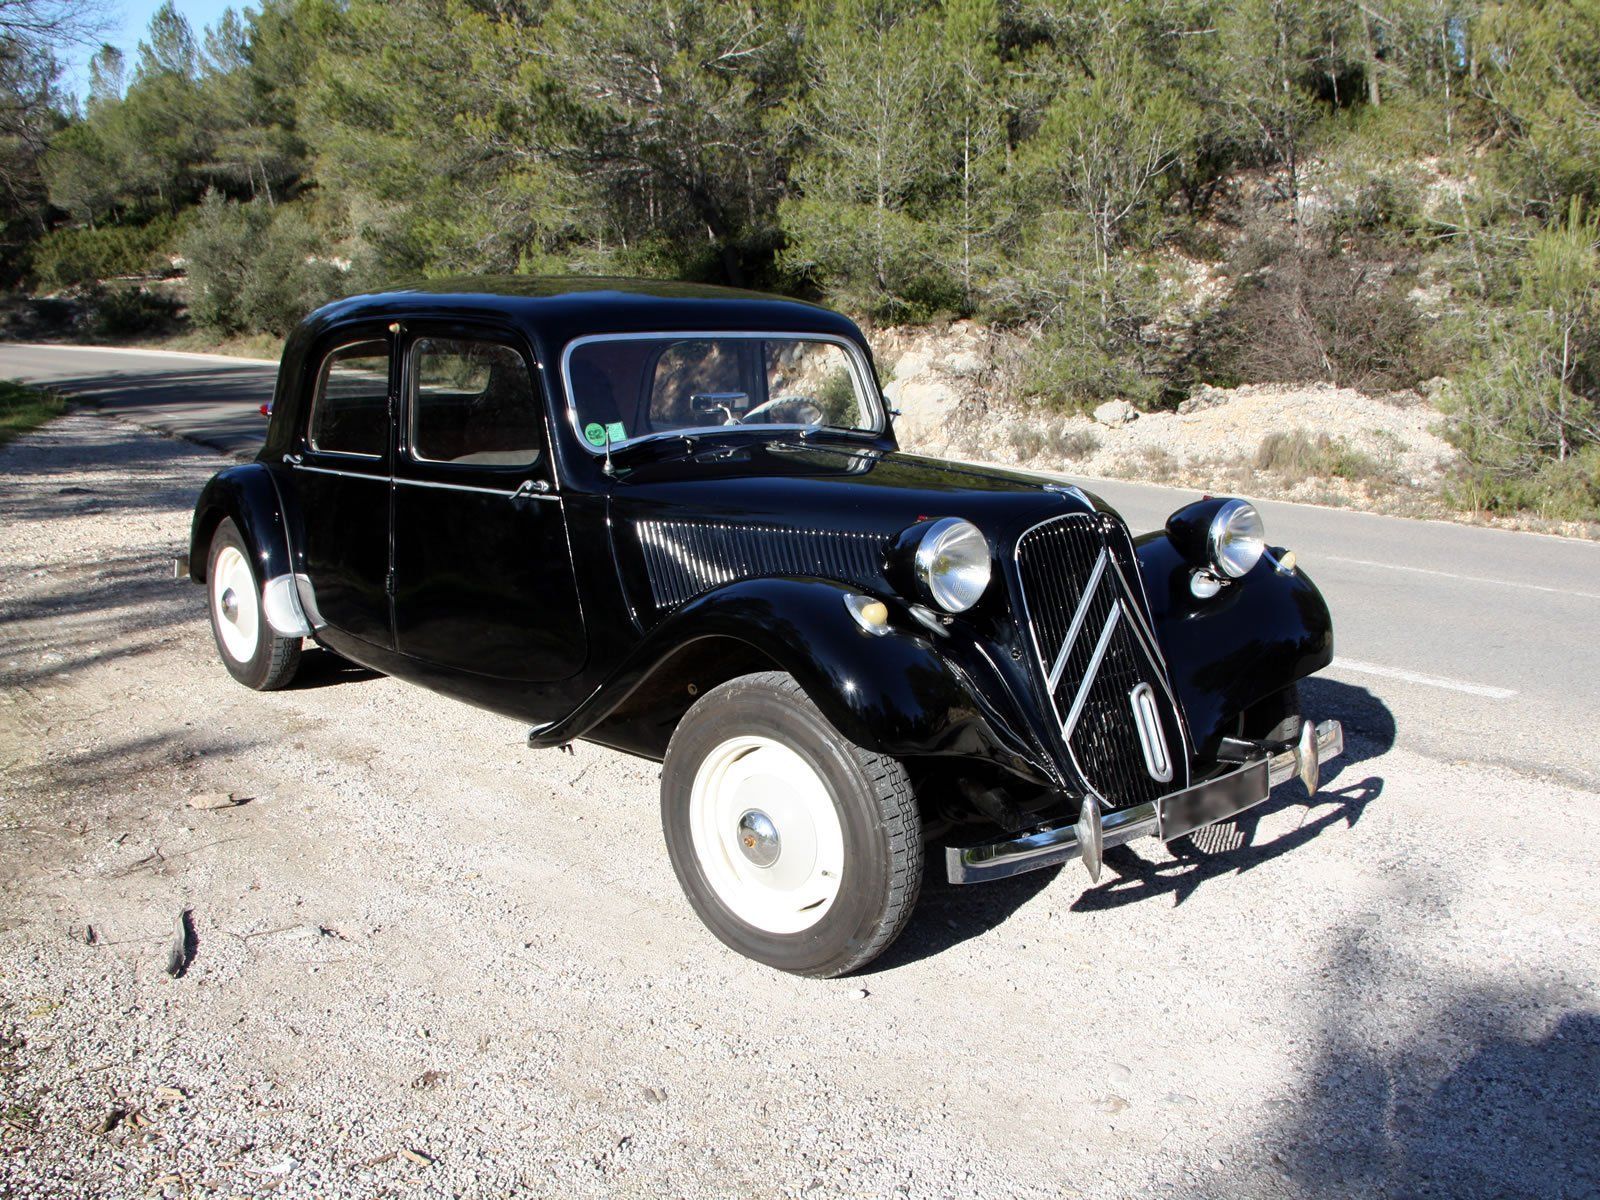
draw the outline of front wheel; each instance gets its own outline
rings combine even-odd
[[[737,678],[710,691],[683,717],[668,747],[662,778],[662,819],[668,851],[682,887],[699,916],[720,940],[743,955],[785,971],[824,978],[845,974],[877,958],[903,930],[920,889],[924,850],[919,813],[907,773],[896,759],[862,750],[837,732],[790,676],[773,672]]]
[[[275,690],[286,686],[294,677],[301,659],[302,639],[277,636],[262,611],[262,585],[256,574],[247,545],[232,518],[226,518],[218,525],[210,545],[207,580],[211,626],[223,663],[234,678],[255,690]]]

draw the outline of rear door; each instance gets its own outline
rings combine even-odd
[[[337,647],[341,635],[385,649],[393,647],[387,579],[390,562],[390,528],[393,395],[397,382],[393,359],[393,337],[382,325],[347,327],[325,340],[312,360],[315,365],[307,383],[310,393],[307,419],[289,474],[302,518],[303,562],[311,587],[306,599],[324,638]]]
[[[527,346],[518,335],[488,327],[407,322],[403,342],[399,451],[395,460],[394,601],[396,643],[400,653],[439,667],[507,680],[546,682],[569,678],[584,665],[587,647],[564,516],[549,446],[545,402]]]

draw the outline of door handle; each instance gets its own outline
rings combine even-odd
[[[522,482],[510,497],[513,502],[530,498],[536,495],[548,494],[552,488],[546,480],[527,480]]]
[[[297,466],[302,464],[303,460],[303,455],[296,453],[285,453],[283,456],[283,462],[292,466]]]

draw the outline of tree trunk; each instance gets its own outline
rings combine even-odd
[[[1381,107],[1381,97],[1377,58],[1370,11],[1362,4],[1359,8],[1361,15],[1365,54],[1365,70],[1369,102],[1374,108]]]

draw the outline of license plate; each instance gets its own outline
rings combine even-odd
[[[1166,842],[1250,808],[1266,799],[1270,791],[1268,760],[1262,758],[1220,777],[1162,798],[1157,805],[1159,837]]]

